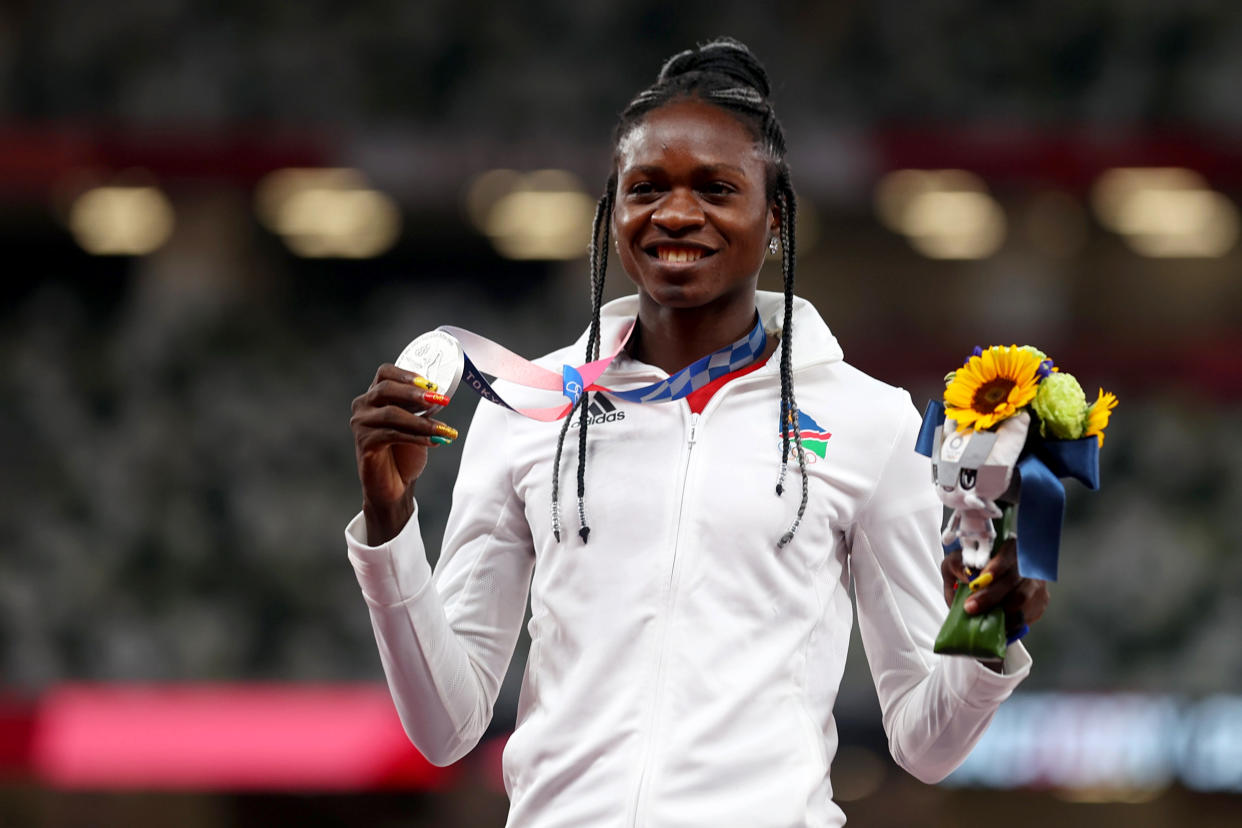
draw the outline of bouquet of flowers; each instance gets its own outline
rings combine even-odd
[[[947,552],[960,548],[971,579],[961,585],[935,646],[936,652],[962,654],[980,658],[1003,658],[1007,645],[1003,613],[999,608],[978,616],[967,616],[963,606],[969,592],[983,585],[977,576],[1003,541],[1016,538],[1019,570],[1021,576],[1055,581],[1064,499],[1063,477],[1074,477],[1092,489],[1098,488],[1098,453],[1117,397],[1102,390],[1091,405],[1078,381],[1035,347],[1011,345],[976,348],[961,368],[947,375],[943,402],[929,402],[916,449],[932,459],[933,479],[942,502],[952,510],[941,537]]]

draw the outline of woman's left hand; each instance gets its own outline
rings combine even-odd
[[[1042,616],[1051,598],[1046,581],[1021,577],[1018,571],[1016,541],[1009,540],[1003,543],[998,553],[992,557],[978,577],[987,582],[990,573],[990,583],[975,590],[965,603],[966,613],[976,615],[998,606],[1004,608],[1007,634],[1012,635],[1026,625],[1033,624]],[[941,566],[946,602],[952,604],[955,586],[968,578],[960,551],[946,555]],[[961,588],[969,588],[963,583]]]

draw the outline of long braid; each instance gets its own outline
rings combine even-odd
[[[591,298],[592,302],[592,319],[586,345],[586,362],[599,359],[600,341],[600,314],[607,263],[607,255],[615,182],[615,176],[610,178],[604,194],[597,203],[593,223],[589,264],[592,276]],[[585,476],[586,432],[589,422],[589,393],[584,390],[574,407],[565,418],[559,434],[553,470],[552,511],[553,535],[560,542],[559,480],[563,445],[575,412],[579,412],[579,452],[577,476],[578,491],[579,534],[585,544],[590,531],[585,518]]]
[[[794,296],[794,284],[796,200],[787,172],[779,183],[778,202],[781,208],[780,225],[784,295],[784,313],[781,363],[780,367],[782,391],[781,409],[785,417],[782,429],[783,439],[781,472],[782,482],[787,465],[790,430],[794,440],[801,481],[801,498],[794,522],[778,542],[778,548],[783,547],[790,542],[796,533],[804,516],[809,501],[809,483],[799,425],[799,413],[794,393],[792,373],[792,346],[793,342],[792,315]],[[778,483],[778,495],[782,489]]]
[[[600,345],[600,317],[608,257],[608,250],[615,178],[611,177],[597,206],[593,228],[592,271],[592,321],[586,349],[586,362],[599,359]],[[584,544],[588,541],[590,531],[585,512],[585,476],[587,449],[587,431],[590,419],[586,403],[581,406],[577,479],[578,512],[580,525],[579,534]],[[583,396],[584,401],[589,395],[584,391]]]

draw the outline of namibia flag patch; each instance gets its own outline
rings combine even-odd
[[[825,458],[827,442],[832,434],[818,424],[810,415],[803,411],[799,410],[797,428],[803,446],[807,452],[812,453],[820,458]],[[778,427],[778,438],[783,435]]]

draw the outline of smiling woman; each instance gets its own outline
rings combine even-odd
[[[816,309],[794,295],[796,201],[765,71],[745,45],[724,38],[671,57],[656,82],[627,105],[615,135],[614,168],[597,206],[591,235],[592,322],[579,341],[544,358],[552,368],[594,360],[627,344],[556,430],[501,406],[480,405],[469,430],[448,525],[434,574],[427,563],[413,493],[432,445],[456,434],[425,412],[448,402],[422,378],[386,363],[354,405],[353,428],[365,506],[345,530],[349,553],[369,608],[390,689],[410,738],[433,763],[448,764],[466,754],[484,733],[529,600],[531,645],[516,728],[503,753],[510,826],[842,825],[828,774],[837,739],[832,713],[851,628],[850,582],[894,758],[922,780],[939,780],[964,759],[1000,704],[1027,673],[1031,661],[1019,643],[996,665],[931,652],[956,558],[941,573],[940,504],[928,483],[929,462],[913,450],[920,422],[907,394],[852,369]],[[1003,604],[1018,625],[1036,620],[1048,598],[1040,585],[1019,578],[1011,548],[988,564],[994,583],[973,594],[979,612]],[[559,482],[565,453],[577,465],[578,533],[561,533]],[[601,304],[611,240],[637,294]],[[758,272],[773,240],[780,240],[784,295],[756,291]],[[800,502],[781,496],[788,477],[797,477]],[[504,398],[521,408],[521,389],[505,387]],[[586,487],[589,458],[592,486],[588,524]]]

